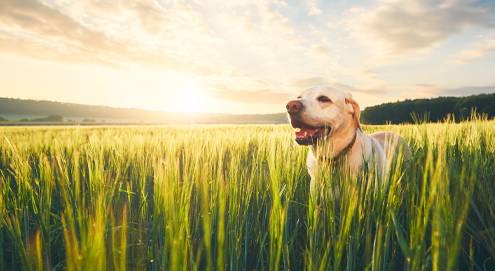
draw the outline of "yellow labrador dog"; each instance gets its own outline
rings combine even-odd
[[[291,125],[296,129],[295,140],[299,145],[310,145],[310,151],[307,158],[307,168],[314,183],[317,163],[333,163],[337,166],[337,162],[345,167],[344,170],[349,170],[352,175],[358,174],[362,167],[365,160],[370,164],[375,160],[380,177],[389,159],[394,159],[398,152],[402,150],[405,160],[409,160],[412,156],[407,142],[399,135],[388,132],[375,133],[368,135],[364,133],[359,122],[360,108],[350,93],[344,93],[334,88],[327,86],[321,86],[305,90],[294,100],[290,101],[286,106]],[[321,144],[325,138],[327,144]],[[313,183],[310,190],[313,195]],[[337,189],[335,193],[337,198],[339,193]]]

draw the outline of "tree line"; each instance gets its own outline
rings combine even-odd
[[[64,120],[63,116],[57,115],[51,115],[46,117],[40,118],[29,119],[27,118],[23,118],[17,121],[18,122],[48,122],[53,123],[60,122],[64,122]],[[73,119],[68,119],[67,122],[97,122],[97,121],[93,119],[88,119],[86,118],[81,121],[71,120]],[[0,116],[0,122],[9,122],[9,119],[3,118],[5,117]],[[103,123],[106,120],[102,120]]]
[[[470,118],[472,110],[475,110],[478,114],[482,114],[486,116],[490,119],[495,116],[495,94],[481,94],[465,97],[443,97],[428,99],[419,99],[400,101],[392,103],[386,103],[368,107],[361,112],[361,123],[368,124],[379,125],[389,123],[393,124],[408,123],[414,123],[413,115],[427,115],[430,122],[442,121],[450,115],[458,122]]]

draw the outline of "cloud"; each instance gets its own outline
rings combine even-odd
[[[73,1],[68,4],[59,6],[53,8],[62,9],[67,6],[68,12],[72,17],[79,18],[83,18],[89,21],[91,26],[99,28],[104,31],[122,39],[130,39],[143,44],[150,45],[159,45],[163,48],[173,48],[174,50],[181,49],[177,46],[183,46],[187,49],[190,49],[193,42],[210,43],[220,43],[223,41],[215,37],[215,33],[208,27],[203,14],[195,10],[192,5],[195,3],[187,3],[183,1],[174,1],[171,3],[165,3],[152,0],[124,0],[104,1],[78,0],[75,5]]]
[[[323,12],[322,10],[317,7],[317,1],[315,0],[307,0],[308,11],[308,15],[315,15],[322,14]]]
[[[291,27],[289,19],[284,16],[278,11],[274,9],[267,3],[261,2],[250,2],[251,4],[244,4],[240,10],[237,6],[233,7],[221,7],[222,12],[216,15],[216,21],[223,31],[227,32],[226,38],[230,41],[238,42],[247,47],[251,50],[259,53],[272,54],[274,48],[288,49],[303,48],[299,45],[303,40],[295,34],[295,30]],[[277,1],[277,5],[285,6]]]
[[[309,78],[291,79],[287,87],[292,89],[297,93],[301,92],[306,89],[313,87],[325,85],[331,86],[344,92],[358,93],[377,94],[381,95],[385,94],[387,90],[391,88],[391,85],[380,85],[374,86],[356,87],[349,85],[343,83],[339,81],[332,78],[322,77],[307,77]]]
[[[80,50],[76,49],[61,48],[53,45],[40,42],[32,42],[28,40],[10,36],[0,33],[0,50],[1,52],[25,56],[41,60],[45,60],[66,63],[94,64],[113,69],[118,70],[124,69],[124,66],[117,62],[108,60],[105,58],[95,54],[93,55],[87,55]]]
[[[469,96],[473,95],[484,94],[495,93],[495,86],[463,86],[465,87],[452,88],[448,88],[444,89],[441,91],[441,95],[452,96]]]
[[[276,93],[269,90],[268,89],[252,91],[242,90],[233,90],[221,85],[217,85],[216,87],[209,88],[207,91],[208,96],[213,99],[229,101],[242,103],[255,104],[274,104],[281,105],[286,103],[292,98],[292,95],[285,93]]]
[[[329,43],[328,42],[326,38],[323,38],[320,42],[313,44],[312,44],[307,53],[308,55],[316,57],[329,57],[330,55]]]
[[[58,7],[52,6],[33,0],[20,1],[14,0],[5,0],[0,2],[0,29],[3,33],[0,38],[0,50],[3,51],[46,60],[81,63],[89,63],[124,69],[130,65],[138,64],[142,66],[163,69],[172,69],[204,76],[215,75],[218,70],[196,60],[192,57],[184,58],[180,53],[174,52],[170,53],[161,48],[155,46],[166,41],[157,39],[154,44],[142,42],[140,32],[130,27],[128,32],[121,29],[112,30],[113,24],[99,23],[97,13],[107,10],[103,7],[97,8],[91,5],[92,12],[85,13],[88,7],[84,5],[70,8],[66,11]],[[148,31],[155,34],[158,29],[151,26],[152,21],[147,21],[147,16],[159,24],[167,25],[167,11],[163,10],[154,2],[147,1],[133,2],[118,2],[116,6],[122,3],[122,8],[114,8],[119,12],[130,12],[127,5],[134,2],[132,13],[137,16],[141,31]],[[201,19],[186,17],[185,24],[199,26],[196,34],[208,31],[201,28]],[[86,14],[96,14],[95,17],[87,18]],[[96,23],[86,23],[85,18],[90,22]]]
[[[263,80],[244,72],[240,71],[236,71],[230,70],[230,71],[221,73],[213,76],[206,77],[201,80],[202,85],[207,89],[217,91],[218,89],[225,90],[241,91],[242,90],[259,91],[272,88],[272,86]]]
[[[472,27],[494,27],[492,20],[494,8],[483,6],[481,1],[436,1],[420,0],[418,1],[383,1],[380,6],[372,10],[353,10],[349,16],[348,23],[351,32],[350,36],[364,44],[373,46],[373,50],[379,54],[386,55],[397,55],[415,51],[426,52],[438,47],[451,36],[460,34],[465,30]]]
[[[357,92],[363,92],[374,93],[378,95],[382,95],[397,88],[398,86],[390,83],[382,78],[378,72],[371,70],[363,69],[363,67],[359,64],[352,67],[343,67],[339,69],[340,73],[346,76],[350,76],[350,82],[353,82],[353,87],[349,86],[343,86],[351,90],[348,91]],[[337,79],[333,78],[332,81],[336,84],[341,84]]]
[[[424,84],[417,84],[413,86],[409,87],[409,93],[414,93],[414,97],[427,97],[450,96],[468,96],[482,94],[495,93],[495,86],[466,86],[454,88],[447,88],[443,86],[439,85],[423,83]]]
[[[368,70],[361,70],[357,73],[360,75],[366,77],[370,79],[376,79],[376,77],[380,74],[374,71]]]
[[[359,93],[367,94],[382,95],[386,94],[387,90],[388,90],[392,87],[388,84],[384,85],[373,86],[359,87],[354,87],[350,85],[344,84],[338,81],[335,81],[330,85],[344,92]]]
[[[299,92],[312,87],[324,85],[329,85],[330,81],[327,78],[323,77],[307,77],[309,78],[291,79],[288,85],[288,87],[294,89]]]
[[[489,54],[495,47],[491,47],[491,48],[482,49],[474,50],[465,50],[461,52],[464,57],[470,60],[480,58],[485,56]]]
[[[414,98],[429,97],[433,97],[440,96],[441,95],[444,88],[441,86],[433,84],[424,83],[420,83],[410,86],[406,86],[406,89],[404,94],[402,95],[408,98]]]
[[[477,45],[478,49],[470,49],[461,51],[460,53],[455,56],[455,60],[448,61],[447,63],[454,64],[466,64],[471,61],[477,59],[485,57],[489,55],[495,51],[495,39],[486,39],[483,43],[482,45]]]
[[[35,41],[40,38],[47,43],[61,42],[74,47],[88,46],[91,48],[99,47],[103,50],[109,51],[126,52],[128,48],[112,41],[108,37],[105,33],[85,27],[82,23],[56,9],[37,1],[25,1],[5,0],[0,3],[0,15],[2,18],[2,29],[6,29],[13,33],[19,37],[29,41]]]
[[[110,63],[108,58],[113,55],[127,55],[131,52],[129,47],[121,43],[113,41],[103,32],[86,27],[80,22],[69,16],[40,2],[34,1],[25,1],[5,0],[0,3],[0,16],[2,19],[0,25],[3,32],[12,33],[9,35],[3,34],[1,47],[2,51],[7,51],[45,59],[49,58],[54,59],[62,59],[68,61],[94,61],[98,63]],[[118,66],[117,62],[112,64]],[[95,54],[96,50],[100,53]]]

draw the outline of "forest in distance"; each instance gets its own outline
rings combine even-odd
[[[469,119],[473,110],[481,115],[485,115],[486,118],[491,119],[495,116],[495,94],[481,94],[464,97],[441,97],[429,99],[418,99],[401,101],[390,103],[386,103],[368,107],[361,112],[361,122],[365,124],[378,125],[389,123],[393,124],[410,123],[414,123],[414,114],[427,116],[429,122],[435,122],[442,121],[450,116],[454,117],[456,122]]]

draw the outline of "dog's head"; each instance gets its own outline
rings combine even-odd
[[[347,128],[351,125],[363,131],[359,122],[360,110],[359,106],[350,93],[344,93],[331,87],[325,86],[321,86],[308,89],[304,91],[294,100],[290,101],[286,106],[290,122],[293,128],[297,129],[295,133],[296,137],[296,142],[300,145],[312,145],[325,138],[330,138],[341,129]]]

